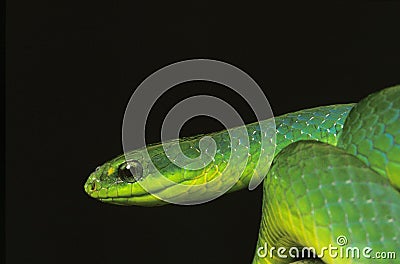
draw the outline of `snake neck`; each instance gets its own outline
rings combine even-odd
[[[337,104],[339,105],[322,106],[322,107],[307,109],[283,115],[275,118],[276,134],[274,155],[270,158],[270,162],[261,161],[265,164],[271,164],[272,159],[283,149],[292,143],[303,140],[312,140],[321,142],[336,146],[340,134],[342,130],[347,117],[354,104]],[[247,129],[250,141],[249,161],[239,181],[232,187],[231,192],[246,188],[249,184],[253,175],[262,149],[261,144],[263,140],[267,141],[271,138],[264,138],[271,135],[260,133],[260,126],[270,127],[269,120],[259,122],[247,125]],[[261,177],[266,176],[261,174]]]

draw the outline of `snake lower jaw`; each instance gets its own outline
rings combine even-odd
[[[133,206],[150,207],[161,206],[166,204],[166,202],[158,199],[154,196],[149,194],[150,195],[127,198],[122,198],[118,197],[114,198],[100,198],[99,200],[102,202],[110,204],[128,206]]]

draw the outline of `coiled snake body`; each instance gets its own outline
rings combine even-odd
[[[386,263],[400,263],[400,86],[394,86],[366,97],[357,104],[345,104],[319,107],[287,114],[275,118],[276,132],[276,147],[274,159],[263,184],[263,203],[261,224],[256,252],[253,263],[290,263],[303,258],[293,254],[304,249],[314,249],[320,259],[314,260],[301,260],[302,263],[320,262],[329,263],[374,263],[382,261]],[[212,162],[202,169],[196,170],[188,170],[178,167],[169,160],[160,144],[153,145],[129,153],[129,159],[122,155],[102,165],[90,175],[85,185],[85,191],[91,196],[102,201],[122,205],[134,205],[153,206],[165,204],[157,194],[176,195],[172,186],[157,186],[157,175],[147,168],[147,163],[143,159],[143,151],[148,151],[151,160],[161,174],[174,182],[187,185],[194,185],[216,179],[224,169],[231,154],[229,147],[229,135],[226,130],[207,135],[214,139],[217,144],[217,151]],[[259,123],[246,125],[250,141],[249,158],[242,175],[230,191],[242,189],[248,185],[255,166],[254,161],[260,154],[260,138]],[[183,152],[187,157],[195,157],[199,155],[199,141],[201,136],[181,139],[179,143]],[[155,195],[150,194],[140,185],[144,182],[155,186]],[[336,254],[329,253],[329,246],[337,247]],[[348,255],[358,251],[359,255]],[[380,258],[384,252],[386,259]],[[393,258],[388,259],[389,252]]]

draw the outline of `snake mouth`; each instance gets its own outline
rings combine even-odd
[[[140,184],[139,182],[129,183],[123,183],[122,181],[116,182],[112,184],[107,183],[107,187],[102,186],[102,181],[95,177],[95,175],[91,175],[84,185],[84,190],[87,195],[95,199],[105,203],[121,205],[128,205],[151,206],[156,206],[168,203],[164,201],[157,197],[157,193],[164,191],[170,187],[158,188],[150,193],[145,190]]]
[[[129,206],[133,205],[145,207],[151,207],[165,205],[166,203],[167,202],[161,200],[154,196],[150,194],[147,195],[137,196],[127,198],[121,197],[119,197],[99,198],[100,201],[105,203],[118,205]]]
[[[94,186],[95,186],[95,182],[85,184],[85,191],[90,197],[100,201],[106,203],[121,205],[130,205],[153,206],[158,200],[156,197],[148,193],[136,195],[124,195],[119,196],[117,195],[109,195],[108,189],[104,189],[96,190]]]

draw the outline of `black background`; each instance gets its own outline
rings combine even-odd
[[[124,109],[133,91],[149,74],[170,63],[193,58],[210,58],[230,63],[247,72],[263,89],[276,115],[304,108],[335,103],[358,101],[369,93],[400,82],[400,38],[399,5],[391,3],[380,4],[372,3],[356,5],[257,5],[199,1],[177,5],[150,3],[146,6],[129,1],[29,1],[7,1],[6,38],[7,58],[6,127],[6,259],[9,263],[247,263],[251,261],[256,243],[261,209],[261,189],[238,192],[199,206],[169,206],[153,208],[121,207],[103,204],[88,197],[82,189],[88,175],[96,166],[122,152],[121,127]],[[246,122],[255,121],[254,116],[242,100],[222,87],[204,82],[180,85],[162,97],[149,118],[147,142],[158,142],[163,117],[174,104],[191,95],[205,93],[218,96],[235,106]],[[185,125],[181,135],[187,135],[215,131],[222,127],[208,118],[197,118]]]

